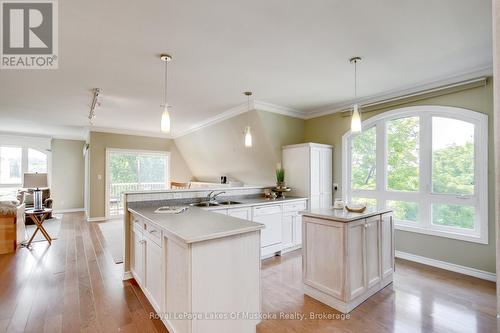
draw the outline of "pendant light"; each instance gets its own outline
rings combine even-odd
[[[167,80],[168,68],[168,64],[172,59],[171,55],[166,54],[162,54],[160,57],[161,60],[165,62],[165,83],[164,90],[163,111],[161,117],[161,131],[165,133],[169,133],[170,131],[170,115],[169,111],[170,105],[168,105],[167,98]]]
[[[355,103],[353,106],[353,111],[351,121],[351,132],[356,133],[362,132],[361,131],[361,118],[360,113],[359,106],[357,103],[357,63],[362,60],[361,59],[360,57],[354,57],[348,60],[351,62],[349,63],[354,64],[354,97]]]
[[[249,148],[252,147],[253,143],[252,142],[252,138],[251,127],[249,126],[247,126],[244,131],[244,143],[245,147]],[[248,91],[247,91],[243,94],[247,96],[247,111],[250,111],[250,96],[252,96],[252,92]]]

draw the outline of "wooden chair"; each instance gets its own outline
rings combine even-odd
[[[190,183],[178,182],[172,181],[171,184],[171,189],[186,189],[190,188]]]

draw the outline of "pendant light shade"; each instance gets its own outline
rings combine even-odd
[[[244,137],[244,143],[246,148],[252,147],[253,143],[252,142],[252,137],[250,125],[245,128]]]
[[[170,131],[170,115],[168,111],[168,106],[165,106],[161,116],[161,131],[165,133],[169,133]]]
[[[351,121],[351,132],[355,133],[359,133],[362,129],[361,124],[361,116],[359,108],[359,106],[357,103],[353,105],[353,109]],[[361,57],[354,57],[348,60],[351,62],[349,63],[354,64],[354,96],[355,102],[357,99],[357,62],[361,61]]]
[[[248,148],[252,147],[253,144],[252,139],[251,127],[250,126],[246,126],[244,132],[244,144],[246,148]],[[250,111],[250,96],[252,96],[252,92],[251,91],[247,91],[243,93],[243,94],[247,96],[247,111]]]
[[[170,133],[171,122],[170,119],[169,107],[167,99],[167,82],[168,68],[168,64],[172,59],[171,55],[166,54],[162,54],[160,57],[161,60],[165,62],[165,80],[163,106],[163,110],[161,116],[161,121],[160,128],[163,133]]]
[[[353,109],[353,111],[351,121],[351,132],[357,133],[361,132],[361,119],[360,114],[358,108],[358,104],[354,104]]]

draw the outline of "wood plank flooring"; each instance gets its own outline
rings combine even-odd
[[[153,309],[134,281],[121,282],[121,264],[114,263],[96,224],[85,222],[82,213],[64,214],[59,238],[50,246],[45,242],[35,243],[32,250],[20,249],[16,254],[0,255],[0,332],[167,332],[161,321],[149,318]],[[338,312],[303,294],[301,282],[301,262],[300,251],[263,261],[262,274],[263,312],[280,318],[282,314],[301,314],[306,316],[305,320],[291,319],[268,319],[259,324],[257,333],[301,332],[497,332],[495,287],[494,283],[397,259],[395,282],[374,296],[350,313],[349,318],[337,319]],[[333,316],[325,319],[310,318],[310,313],[320,316]]]

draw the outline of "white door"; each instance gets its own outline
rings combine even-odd
[[[281,206],[277,205],[272,206],[256,207],[253,210],[253,221],[255,222],[264,224],[265,228],[261,230],[261,247],[264,247],[278,244],[282,242],[282,217]]]
[[[297,212],[295,212],[293,216],[293,244],[296,245],[301,245],[302,243],[302,216]]]
[[[332,205],[332,150],[325,148],[320,151],[320,205],[321,208],[330,208]]]
[[[142,230],[141,232],[140,227],[134,224],[130,238],[131,250],[130,248],[131,258],[131,270],[137,282],[142,286],[144,278],[144,258],[143,237]]]
[[[311,190],[310,195],[310,209],[315,209],[321,207],[321,169],[320,165],[321,157],[321,153],[319,148],[311,148],[310,159],[310,183]]]
[[[283,215],[282,226],[282,244],[283,248],[288,248],[293,246],[295,244],[293,243],[294,237],[294,213],[286,213]]]
[[[162,272],[161,247],[156,244],[152,241],[146,238],[145,245],[145,287],[151,299],[151,302],[156,311],[161,311],[163,304],[163,284],[165,280]]]

